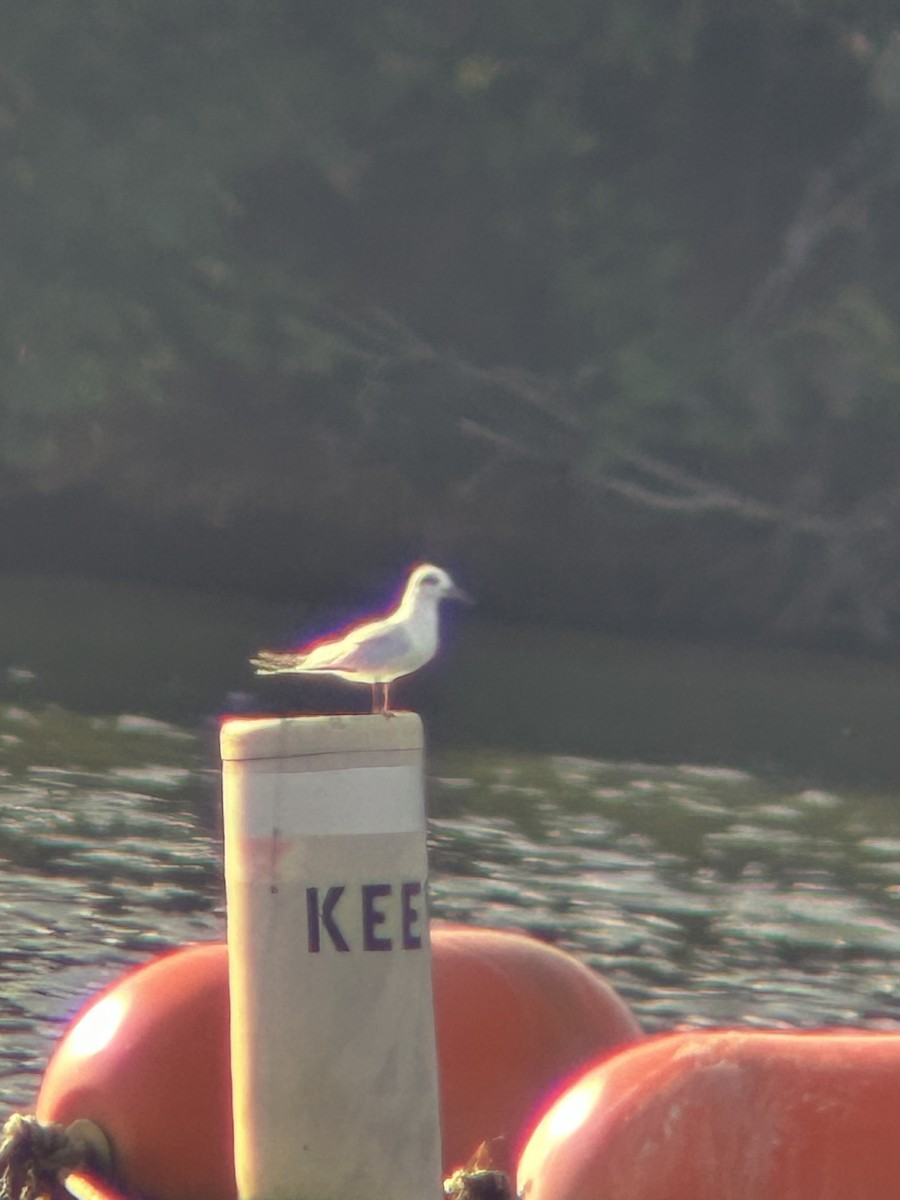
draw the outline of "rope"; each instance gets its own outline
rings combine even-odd
[[[446,1200],[513,1200],[514,1193],[511,1181],[505,1173],[495,1168],[494,1155],[502,1145],[504,1138],[498,1138],[481,1144],[468,1164],[443,1181],[443,1189]]]
[[[513,1192],[510,1180],[503,1172],[491,1170],[459,1170],[443,1183],[446,1200],[512,1200]]]
[[[55,1200],[64,1194],[60,1186],[59,1173],[84,1166],[108,1168],[110,1161],[109,1147],[100,1129],[90,1121],[79,1120],[66,1127],[59,1124],[42,1124],[33,1116],[14,1114],[6,1121],[0,1143],[0,1200],[41,1200],[48,1197]]]

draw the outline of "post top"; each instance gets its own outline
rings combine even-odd
[[[419,716],[411,712],[398,712],[386,717],[382,714],[285,717],[229,717],[223,722],[220,733],[221,758],[225,761],[238,761],[251,759],[280,759],[328,754],[341,754],[362,752],[417,751],[423,747],[423,726]]]

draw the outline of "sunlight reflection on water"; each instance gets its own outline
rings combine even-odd
[[[727,768],[663,767],[566,757],[540,757],[484,751],[441,754],[429,783],[433,915],[443,918],[528,931],[574,952],[605,975],[632,1006],[647,1030],[729,1024],[776,1027],[848,1024],[900,1030],[900,821],[892,798],[800,789]],[[0,1102],[5,1112],[30,1107],[51,1045],[84,1001],[123,970],[168,947],[225,935],[218,779],[200,742],[163,728],[141,729],[121,718],[100,726],[95,765],[65,765],[65,741],[59,760],[0,774],[0,935],[6,949],[0,957]],[[55,711],[54,728],[61,738],[65,719]],[[20,713],[9,719],[24,727],[34,719]]]

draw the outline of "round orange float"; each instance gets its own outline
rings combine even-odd
[[[232,1137],[227,950],[223,944],[207,944],[164,955],[113,984],[84,1011],[67,1032],[48,1065],[37,1102],[37,1118],[67,1124],[80,1117],[94,1121],[110,1140],[122,1187],[163,1200],[228,1200],[235,1195]],[[624,1004],[597,975],[568,955],[523,935],[440,925],[431,930],[445,1172],[464,1164],[483,1141],[497,1138],[497,1166],[504,1168],[546,1095],[570,1073],[602,1054],[640,1037],[639,1027]]]
[[[68,1124],[82,1116],[97,1123],[111,1144],[118,1181],[127,1189],[170,1200],[227,1200],[235,1195],[230,1070],[227,952],[222,943],[191,947],[161,956],[117,981],[84,1010],[65,1034],[46,1069],[35,1110],[38,1120]]]
[[[752,1200],[880,1200],[900,1194],[900,1138],[897,1133],[897,1114],[900,1110],[900,1035],[880,1033],[775,1033],[733,1031],[674,1034],[630,1048],[584,1074],[547,1110],[527,1144],[518,1163],[517,1192],[525,1200]]]
[[[642,1037],[636,1019],[615,992],[599,976],[570,955],[521,934],[438,925],[432,929],[434,994],[445,1172],[467,1163],[483,1141],[491,1141],[491,1159],[497,1170],[512,1170],[525,1136],[550,1094],[570,1075],[597,1057]]]

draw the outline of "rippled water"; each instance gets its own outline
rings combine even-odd
[[[80,718],[53,708],[39,714],[6,705],[0,713],[0,881],[0,1107],[4,1112],[30,1109],[49,1051],[72,1015],[98,987],[155,952],[181,943],[222,936],[221,846],[214,815],[215,777],[196,738],[164,723],[126,716],[111,720]]]
[[[894,797],[798,788],[739,771],[480,752],[443,754],[428,765],[433,912],[436,916],[528,931],[570,949],[599,970],[627,998],[647,1030],[703,1025],[810,1026],[845,1024],[900,1028],[900,814]],[[6,706],[0,714],[0,919],[0,1033],[0,1106],[5,1112],[30,1108],[47,1055],[71,1015],[99,986],[164,947],[224,936],[219,794],[214,742],[161,723],[130,717],[103,720]]]
[[[847,1024],[900,1028],[900,821],[892,800],[792,788],[738,771],[685,766],[665,767],[564,758],[507,760],[488,755],[480,758],[478,772],[433,780],[432,826],[435,909],[443,915],[524,928],[574,951],[602,973],[628,999],[647,1030],[736,1023],[771,1027]]]

